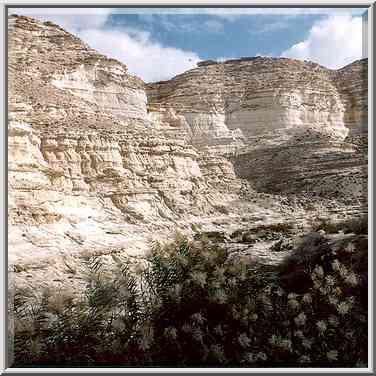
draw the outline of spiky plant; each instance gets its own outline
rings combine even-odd
[[[47,289],[37,296],[33,290],[17,290],[14,298],[15,314],[15,365],[64,365],[161,366],[286,367],[290,366],[339,367],[367,365],[367,240],[365,235],[351,235],[334,244],[325,235],[311,234],[303,238],[281,268],[270,267],[232,256],[225,248],[204,236],[192,241],[181,235],[166,245],[155,244],[145,266],[136,273],[126,257],[113,256],[113,268],[96,257],[83,260],[84,275],[87,283],[81,294],[74,294],[69,290],[54,291]]]

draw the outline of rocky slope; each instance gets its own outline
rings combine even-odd
[[[240,228],[278,222],[294,222],[296,228],[304,226],[317,215],[340,216],[364,209],[366,173],[364,120],[366,111],[365,61],[359,61],[338,71],[330,71],[315,64],[286,59],[250,58],[217,63],[203,62],[196,68],[165,82],[146,84],[128,73],[124,64],[99,54],[77,38],[52,23],[42,23],[24,16],[10,16],[9,21],[9,93],[8,156],[9,166],[9,258],[11,265],[16,265],[18,281],[32,280],[37,283],[64,281],[67,273],[66,260],[83,254],[121,252],[142,258],[152,240],[168,239],[176,229],[192,234],[192,224],[206,231],[224,231],[227,235]],[[321,199],[313,201],[306,198],[313,193]]]
[[[366,176],[366,153],[354,138],[366,138],[367,118],[367,60],[358,61],[337,71],[332,71],[313,63],[286,59],[256,57],[231,60],[221,63],[209,61],[200,63],[198,67],[168,81],[148,85],[147,89],[149,105],[152,109],[162,107],[171,108],[188,122],[190,142],[197,147],[229,157],[233,163],[238,176],[247,179],[259,190],[276,193],[315,193],[324,197],[342,198],[346,203],[355,202],[361,204],[365,196]]]
[[[88,253],[105,253],[126,251],[131,256],[142,257],[150,242],[174,232],[174,227],[190,228],[190,223],[206,216],[221,215],[225,207],[236,198],[240,187],[231,163],[221,156],[203,156],[183,138],[171,137],[165,125],[174,129],[174,120],[163,115],[151,117],[147,114],[144,84],[141,80],[128,74],[126,66],[99,54],[75,37],[54,24],[38,22],[30,18],[20,16],[9,18],[9,101],[8,150],[9,170],[9,258],[11,265],[31,265],[51,271],[51,265],[62,265],[62,258]]]

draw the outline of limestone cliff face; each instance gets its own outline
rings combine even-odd
[[[148,85],[149,103],[171,107],[184,116],[191,128],[193,139],[200,139],[202,134],[208,134],[209,144],[213,139],[221,139],[228,144],[226,137],[232,137],[250,145],[264,147],[265,143],[285,142],[299,135],[313,134],[338,139],[345,138],[348,131],[343,122],[344,107],[334,83],[328,78],[328,70],[315,64],[285,59],[261,58],[256,57],[227,61],[223,63],[207,63],[176,77],[170,81]]]
[[[256,57],[231,60],[220,63],[210,61],[199,63],[197,68],[175,77],[171,80],[147,85],[149,105],[152,109],[158,106],[172,109],[188,123],[191,144],[231,158],[238,176],[248,179],[257,189],[269,192],[300,193],[314,193],[326,197],[336,197],[359,202],[365,197],[366,175],[365,153],[354,142],[354,134],[364,138],[364,129],[367,125],[367,60],[362,60],[336,71],[329,70],[314,63],[285,59]]]
[[[215,214],[233,198],[240,186],[230,162],[221,157],[203,156],[182,137],[172,137],[167,128],[174,129],[175,121],[171,116],[151,116],[147,114],[144,84],[141,80],[128,74],[126,66],[99,54],[79,40],[54,24],[37,22],[29,17],[10,17],[9,52],[9,215],[11,256],[34,257],[41,249],[49,254],[87,249],[119,248],[132,245],[136,251],[142,248],[128,236],[120,233],[128,226],[147,225],[141,232],[135,227],[134,232],[139,231],[139,238],[146,242],[144,232],[148,233],[188,216],[199,216]]]
[[[9,257],[11,263],[40,263],[38,270],[53,270],[61,278],[59,257],[88,253],[126,252],[129,256],[142,257],[151,240],[169,238],[177,228],[189,232],[193,223],[209,228],[233,231],[242,225],[290,220],[302,222],[317,212],[308,213],[299,202],[315,195],[322,200],[318,205],[321,214],[327,209],[344,214],[348,208],[364,206],[366,178],[366,134],[361,130],[365,127],[367,96],[365,83],[366,61],[360,61],[337,71],[330,71],[316,64],[286,59],[254,58],[231,60],[223,63],[203,62],[196,68],[168,81],[148,84],[129,74],[124,64],[99,54],[80,40],[54,24],[38,22],[28,17],[10,16],[9,21],[9,94],[8,154],[9,168]]]
[[[368,127],[368,59],[363,59],[348,65],[337,71],[332,72],[332,78],[336,85],[346,109],[344,116],[344,124],[350,129],[349,138],[357,137],[367,137]]]
[[[39,125],[45,117],[48,123],[52,115],[56,121],[73,122],[77,123],[80,119],[80,114],[92,117],[94,121],[101,121],[100,117],[106,114],[122,119],[144,119],[146,115],[146,100],[143,81],[128,74],[126,66],[115,60],[109,59],[93,50],[79,39],[57,26],[48,22],[41,23],[27,17],[9,17],[9,68],[10,74],[9,85],[11,105],[16,105],[19,101],[23,105],[34,104],[31,115],[36,118]]]

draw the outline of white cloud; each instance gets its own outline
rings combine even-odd
[[[273,32],[279,30],[285,29],[289,27],[290,25],[288,21],[286,20],[281,20],[273,22],[265,23],[260,27],[260,28],[252,30],[249,31],[252,33],[261,34]]]
[[[103,27],[112,11],[110,8],[16,8],[8,10],[10,14],[17,14],[26,16],[30,16],[42,21],[50,21],[57,24],[70,32],[75,32],[80,29],[95,28]]]
[[[144,22],[164,29],[167,31],[177,33],[201,33],[205,32],[216,33],[222,32],[224,28],[223,20],[219,18],[213,17],[210,16],[206,21],[199,20],[191,14],[178,13],[178,15],[183,16],[188,16],[183,19],[180,17],[176,17],[177,13],[173,14],[158,13],[150,14],[141,13],[137,15]]]
[[[362,18],[349,15],[335,15],[316,22],[311,29],[307,39],[296,44],[282,53],[281,56],[303,60],[310,60],[318,63],[328,68],[337,69],[342,67],[358,59],[362,58]]]
[[[206,31],[215,33],[224,31],[224,27],[223,23],[215,19],[211,19],[204,22],[204,27],[206,30]]]
[[[271,54],[269,54],[257,52],[255,55],[257,57],[276,57]]]
[[[185,21],[186,22],[182,22],[178,19],[170,16],[171,15],[163,14],[155,15],[142,15],[145,20],[150,23],[153,23],[163,28],[167,31],[177,33],[175,32],[191,33],[196,31],[197,27],[194,23]]]
[[[117,59],[127,65],[130,73],[136,75],[147,82],[169,79],[173,76],[195,67],[200,58],[196,53],[162,45],[151,38],[150,33],[140,30],[130,28],[122,30],[115,30],[104,27],[112,9],[106,8],[61,8],[57,9],[49,8],[40,9],[24,8],[22,9],[15,9],[10,12],[21,15],[27,15],[43,21],[52,21],[78,36],[93,48],[109,57]]]
[[[219,62],[224,62],[230,60],[236,59],[235,57],[227,56],[221,56],[223,57],[219,57],[215,59],[212,60]]]
[[[106,30],[84,30],[78,35],[86,42],[100,52],[106,55],[117,59],[125,63],[131,73],[141,77],[144,81],[149,82],[168,79],[187,70],[195,67],[197,62],[201,60],[197,54],[193,52],[164,46],[151,40],[149,33],[135,30],[120,31]]]
[[[338,68],[362,57],[362,18],[353,16],[354,12],[360,14],[362,10],[352,10],[352,14],[348,9],[312,8],[214,8],[143,9],[85,8],[29,8],[17,9],[13,8],[8,12],[31,16],[44,21],[49,20],[59,25],[80,37],[93,48],[106,55],[120,60],[127,65],[130,73],[135,74],[147,82],[168,79],[187,70],[195,67],[200,58],[196,53],[162,45],[152,39],[149,33],[138,30],[114,30],[106,27],[106,23],[111,13],[142,13],[145,17],[149,15],[186,14],[206,14],[214,17],[202,24],[199,29],[214,32],[223,31],[223,21],[231,21],[243,15],[255,15],[259,14],[291,16],[301,14],[326,14],[327,18],[314,24],[307,39],[296,44],[282,53],[282,56],[306,60],[312,60],[330,68]],[[285,26],[281,20],[266,26],[264,32],[283,28]],[[169,19],[164,17],[165,27],[176,28],[176,24],[166,23]]]
[[[216,16],[231,21],[235,20],[241,16],[252,15],[281,15],[286,16],[309,15],[327,15],[356,14],[362,14],[367,8],[289,8],[285,8],[190,8],[157,10],[161,12],[178,13],[201,14],[206,14]]]

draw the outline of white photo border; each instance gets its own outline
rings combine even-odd
[[[55,374],[79,374],[83,373],[98,374],[120,373],[127,374],[157,373],[168,374],[181,373],[185,374],[196,373],[233,374],[237,373],[268,374],[280,373],[303,374],[307,373],[314,374],[336,373],[343,374],[374,374],[374,359],[373,355],[375,334],[374,321],[375,304],[374,293],[374,282],[375,258],[373,254],[374,236],[373,232],[375,204],[373,199],[374,179],[374,169],[375,163],[373,150],[376,132],[373,131],[374,75],[375,50],[374,45],[374,21],[376,14],[376,4],[372,1],[341,1],[337,0],[327,1],[322,0],[312,1],[292,0],[285,2],[280,2],[267,0],[241,1],[232,2],[228,0],[217,1],[213,0],[190,0],[182,2],[167,0],[161,2],[154,0],[140,0],[136,2],[121,0],[113,0],[108,3],[98,0],[82,0],[78,2],[71,0],[44,1],[32,2],[34,1],[0,0],[1,46],[1,105],[0,109],[1,117],[1,155],[0,174],[1,192],[0,203],[2,211],[0,223],[1,252],[0,271],[1,276],[0,303],[0,373],[9,374]],[[21,7],[50,8],[73,8],[96,7],[117,8],[121,7],[132,8],[178,8],[182,7],[197,8],[245,8],[250,7],[265,8],[358,8],[363,7],[367,8],[368,23],[365,36],[368,52],[368,133],[369,137],[368,160],[368,234],[368,270],[369,280],[368,285],[369,309],[368,326],[369,324],[368,347],[369,360],[367,368],[228,368],[12,368],[8,358],[9,352],[8,326],[9,320],[7,309],[8,303],[8,236],[7,216],[8,200],[8,184],[7,175],[8,171],[7,134],[7,83],[7,17],[8,9]]]

